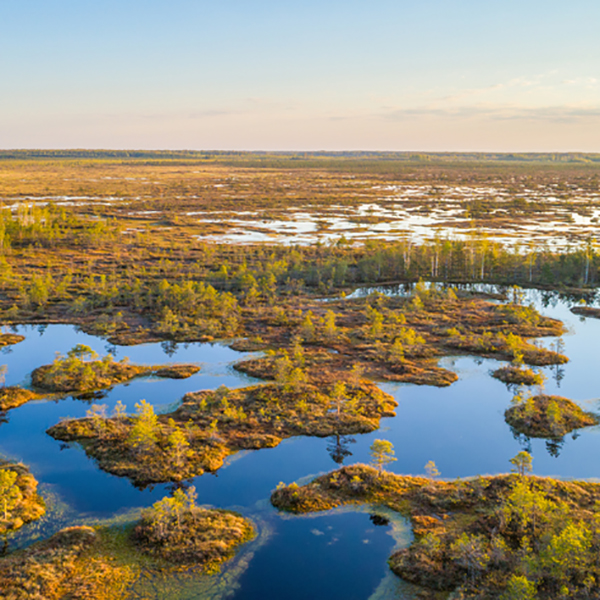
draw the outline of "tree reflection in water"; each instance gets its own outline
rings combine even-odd
[[[332,436],[327,446],[327,450],[330,456],[335,463],[341,465],[347,457],[351,456],[353,454],[349,449],[349,445],[357,441],[353,438],[354,437],[337,434]]]

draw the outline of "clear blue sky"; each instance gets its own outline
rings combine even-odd
[[[292,149],[487,150],[600,151],[600,2],[596,0],[364,0],[285,1],[259,0],[0,0],[0,148],[96,148]]]

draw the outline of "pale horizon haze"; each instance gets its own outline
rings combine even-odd
[[[0,149],[35,148],[187,149],[210,150],[361,150],[543,152],[600,152],[600,1],[506,0],[427,0],[317,1],[279,2],[271,0],[207,2],[203,0],[0,0]]]

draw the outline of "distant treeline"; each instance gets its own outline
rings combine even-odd
[[[58,150],[36,149],[16,149],[14,150],[0,150],[0,160],[66,159],[77,160],[110,159],[125,160],[129,159],[148,160],[211,160],[236,159],[242,161],[281,161],[285,163],[296,161],[308,161],[318,159],[331,159],[384,161],[461,163],[478,162],[575,163],[600,163],[600,153],[516,153],[470,152],[466,153],[452,152],[429,152],[339,151],[308,151],[304,152],[288,151],[275,152],[267,151],[167,150],[118,150],[96,149],[68,149]]]
[[[205,246],[204,264],[212,263],[202,278],[217,288],[242,294],[255,285],[260,291],[281,289],[316,288],[326,294],[339,287],[413,281],[421,279],[452,283],[465,282],[481,282],[512,285],[562,287],[596,286],[599,282],[600,254],[590,241],[562,252],[554,252],[547,248],[530,247],[515,251],[482,238],[465,241],[457,240],[441,240],[423,243],[369,241],[364,246],[354,247],[339,243],[333,247],[318,245],[306,247],[228,246]]]

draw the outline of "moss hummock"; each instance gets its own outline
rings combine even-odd
[[[116,384],[122,383],[149,372],[149,367],[137,366],[119,362],[87,361],[73,367],[61,364],[47,365],[36,368],[32,373],[32,385],[36,388],[57,393],[82,393],[107,388]]]
[[[0,588],[3,598],[22,600],[37,598],[47,600],[60,600],[66,598],[74,598],[94,600],[109,600],[126,597],[126,592],[137,576],[137,572],[106,553],[106,544],[111,542],[109,531],[98,531],[90,527],[68,527],[48,539],[34,544],[26,549],[17,551],[0,560]]]
[[[600,318],[600,309],[592,307],[584,306],[574,306],[569,310],[573,313],[580,316],[595,318]]]
[[[24,465],[0,460],[0,537],[19,529],[25,524],[41,518],[45,514],[46,510],[44,501],[37,493],[38,482]]]
[[[493,371],[492,376],[506,384],[523,385],[535,385],[542,384],[544,380],[543,374],[537,373],[530,369],[510,364]]]
[[[506,410],[505,415],[506,422],[517,432],[531,437],[544,438],[560,438],[574,430],[599,424],[599,417],[592,413],[583,411],[577,404],[564,397],[540,394],[532,397],[523,399],[516,405]]]
[[[151,373],[155,377],[175,379],[185,379],[190,377],[200,371],[200,367],[192,364],[175,364],[153,369]]]
[[[410,361],[403,361],[383,366],[375,362],[369,365],[369,375],[373,378],[378,380],[404,382],[419,385],[430,385],[440,387],[448,386],[458,380],[456,373],[444,368],[437,366],[433,360],[423,360],[417,363]],[[324,351],[310,349],[304,353],[308,364],[307,375],[311,380],[321,383],[330,383],[340,377],[347,378],[350,369],[345,371],[347,365],[339,364],[344,360],[348,360],[348,356],[341,359]],[[233,369],[256,378],[265,379],[276,379],[276,360],[272,357],[263,357],[246,360],[235,364]],[[368,350],[364,356],[369,356]],[[374,362],[379,359],[373,358]]]
[[[490,303],[473,295],[426,287],[420,282],[410,297],[389,297],[377,294],[361,299],[336,300],[328,303],[309,302],[307,297],[302,308],[276,306],[269,310],[261,309],[261,318],[246,322],[250,340],[260,338],[260,348],[279,349],[268,356],[239,363],[235,368],[256,377],[276,378],[277,355],[287,351],[292,358],[302,353],[309,379],[326,382],[345,378],[352,369],[358,368],[373,380],[397,381],[422,385],[448,386],[459,378],[456,374],[437,365],[438,358],[459,352],[508,360],[518,359],[530,365],[562,364],[568,361],[566,356],[536,346],[526,340],[531,337],[558,336],[564,332],[562,322],[542,316],[532,307],[514,303],[501,305]],[[247,348],[238,342],[236,348]]]
[[[141,519],[133,530],[132,536],[135,543],[142,551],[174,565],[184,565],[201,568],[206,572],[213,572],[218,569],[220,564],[233,556],[240,545],[255,537],[255,530],[251,523],[239,514],[229,511],[202,508],[195,504],[196,495],[195,488],[191,487],[186,491],[176,490],[172,498],[165,498],[144,511]]]
[[[26,403],[31,400],[39,399],[44,396],[28,389],[22,388],[18,386],[8,386],[0,388],[0,411],[4,411],[18,407]]]
[[[9,333],[0,333],[0,348],[9,345],[13,345],[21,342],[25,340],[25,336],[17,334]]]

